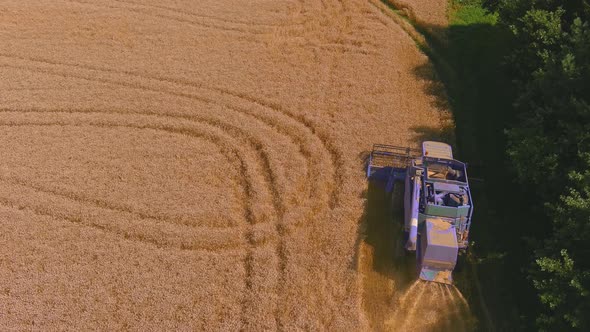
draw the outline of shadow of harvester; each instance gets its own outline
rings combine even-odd
[[[366,194],[365,210],[363,215],[364,235],[364,244],[371,249],[372,271],[394,282],[396,292],[404,290],[417,278],[416,269],[416,263],[414,255],[406,252],[403,246],[403,184],[397,182],[392,193],[386,193],[384,184],[369,182]]]

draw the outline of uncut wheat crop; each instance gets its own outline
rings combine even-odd
[[[327,330],[342,331],[428,327],[446,316],[437,309],[442,301],[461,312],[467,310],[456,290],[415,284],[405,292],[439,295],[440,301],[425,301],[427,320],[416,316],[417,326],[406,317],[416,315],[415,304],[395,292],[395,285],[371,275],[371,248],[363,244],[363,218],[367,185],[364,175],[364,160],[374,142],[416,147],[427,133],[440,130],[446,120],[446,107],[432,91],[437,87],[428,58],[418,50],[413,39],[387,12],[388,8],[378,0],[165,0],[2,0],[0,4],[0,267],[0,330]],[[378,316],[366,303],[382,303],[369,297],[367,279],[391,290],[392,300],[380,305]],[[431,1],[437,9],[447,1]]]

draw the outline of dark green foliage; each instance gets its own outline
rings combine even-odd
[[[548,307],[549,311],[540,315],[538,322],[541,328],[549,330],[562,330],[573,327],[585,331],[590,330],[590,320],[588,316],[590,309],[590,240],[590,169],[583,173],[573,172],[569,175],[573,186],[566,195],[562,196],[559,203],[551,205],[555,225],[555,234],[546,241],[545,246],[537,250],[538,259],[536,261],[537,268],[532,271],[531,277],[538,292],[541,302]],[[587,161],[590,167],[590,155],[586,155]],[[556,248],[562,248],[559,252]]]
[[[587,21],[590,16],[590,1],[586,0],[489,0],[488,3],[493,3],[495,8],[499,10],[501,16],[507,24],[513,24],[524,17],[529,10],[538,10],[550,12],[553,12],[559,9],[563,9],[565,13],[564,19],[569,22],[570,22],[577,17]]]
[[[521,94],[516,103],[516,107],[522,112],[522,123],[509,131],[510,147],[509,152],[520,180],[525,184],[531,183],[537,187],[543,199],[552,199],[562,191],[569,172],[584,166],[579,157],[579,152],[589,151],[590,143],[590,109],[588,103],[590,95],[590,29],[577,18],[571,26],[571,32],[567,33],[560,30],[559,18],[561,11],[550,14],[540,14],[535,11],[532,15],[526,15],[527,19],[537,22],[539,18],[545,19],[545,28],[550,31],[546,35],[538,31],[542,29],[538,24],[526,24],[535,32],[523,32],[532,37],[525,50],[511,59],[513,63],[521,59],[527,60],[520,68],[529,68],[533,62],[539,66],[530,72],[528,79],[523,78],[521,82]]]
[[[587,0],[516,0],[505,0],[499,6],[502,23],[510,27],[518,46],[508,58],[508,64],[516,85],[518,96],[515,100],[514,107],[519,119],[507,130],[508,152],[517,180],[542,202],[547,202],[546,221],[541,221],[539,226],[545,233],[531,232],[531,236],[536,244],[535,261],[529,273],[541,301],[546,307],[537,320],[538,327],[545,330],[590,329],[590,256],[590,99],[590,27],[587,22],[590,17],[590,7]]]

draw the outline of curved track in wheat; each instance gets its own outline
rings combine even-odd
[[[10,309],[0,323],[2,329],[75,329],[362,330],[376,327],[364,304],[368,258],[362,252],[365,194],[363,159],[373,142],[415,146],[423,128],[438,129],[441,117],[436,97],[429,94],[430,80],[418,74],[429,63],[406,34],[368,0],[256,0],[247,5],[239,1],[159,1],[112,0],[8,1],[0,7],[0,114],[0,222],[3,228],[0,279],[9,281],[0,293],[0,305]],[[465,311],[451,289],[440,289],[443,297],[459,316]],[[413,325],[394,312],[383,316],[378,326]],[[403,302],[399,309],[414,315],[413,303]],[[431,323],[453,324],[433,313]]]

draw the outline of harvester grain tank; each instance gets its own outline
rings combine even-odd
[[[405,250],[416,252],[420,279],[424,280],[452,284],[452,272],[456,265],[459,251],[467,248],[473,208],[465,164],[453,158],[452,148],[448,144],[431,141],[424,141],[420,150],[381,144],[375,144],[369,158],[367,173],[369,180],[384,183],[387,192],[391,192],[396,184],[404,183],[404,218]]]

